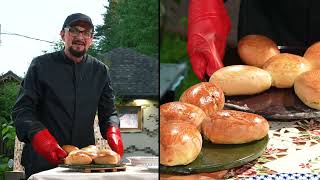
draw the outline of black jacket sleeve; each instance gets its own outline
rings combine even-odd
[[[99,125],[101,133],[103,137],[105,136],[106,128],[110,126],[115,126],[120,127],[120,121],[116,110],[115,101],[115,97],[113,89],[111,86],[111,82],[109,72],[109,70],[107,66],[105,66],[106,70],[106,82],[101,95],[100,98],[98,106],[98,113]]]
[[[39,103],[41,99],[41,92],[42,92],[40,84],[38,80],[37,73],[37,62],[35,58],[31,63],[27,72],[24,79],[21,84],[20,91],[15,104],[12,110],[12,116],[16,129],[16,133],[19,140],[26,143],[29,143],[34,134],[39,131],[45,128],[43,124],[39,120],[37,116],[37,110],[39,106]]]

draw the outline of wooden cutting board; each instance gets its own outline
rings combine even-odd
[[[256,95],[248,96],[226,96],[225,104],[225,108],[227,109],[242,110],[240,111],[250,112],[261,115],[270,120],[286,121],[303,119],[316,118],[320,118],[320,111],[310,108],[303,103],[295,94],[293,88],[284,89],[272,88],[268,90]],[[237,48],[228,48],[225,55],[224,60],[225,66],[243,64],[237,52]],[[303,55],[306,48],[302,47],[295,47],[279,46],[280,52],[283,53],[289,53],[299,55]]]
[[[249,112],[261,115],[269,120],[274,120],[272,119],[284,121],[303,119],[316,118],[320,117],[320,111],[309,107],[304,104],[295,94],[293,88],[280,89],[276,88],[272,88],[268,90],[256,95],[244,96],[225,96],[225,109],[231,109]]]
[[[125,164],[96,164],[78,165],[73,165],[61,164],[57,166],[67,168],[74,170],[87,173],[96,172],[110,172],[125,171],[126,169],[126,168]]]
[[[201,151],[196,160],[195,160],[190,164],[183,166],[172,166],[172,167],[160,165],[160,172],[168,174],[189,174],[207,172],[212,172],[231,168],[240,166],[245,164],[257,158],[263,154],[267,145],[269,137],[267,136],[261,140],[252,142],[250,143],[234,145],[224,145],[212,144],[211,142],[204,140]]]

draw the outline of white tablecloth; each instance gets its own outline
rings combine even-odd
[[[113,172],[100,172],[88,173],[78,172],[71,170],[67,168],[58,167],[53,169],[41,172],[30,176],[28,180],[75,180],[73,179],[80,180],[106,180],[104,179],[113,180],[158,180],[159,177],[158,170],[154,170],[142,167],[131,166],[127,166],[126,170],[125,171]]]

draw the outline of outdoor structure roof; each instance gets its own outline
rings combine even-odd
[[[113,88],[117,96],[124,98],[157,98],[159,95],[159,63],[158,59],[147,56],[139,53],[131,49],[125,48],[116,48],[102,55],[100,58],[110,69],[110,74]]]
[[[10,70],[11,71],[9,71],[6,73],[0,76],[0,83],[3,82],[10,81],[14,81],[21,82],[22,80],[22,78],[17,75]]]

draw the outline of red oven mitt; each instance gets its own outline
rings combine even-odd
[[[67,156],[67,153],[60,147],[55,139],[50,133],[47,128],[38,132],[33,136],[32,141],[32,145],[36,153],[37,153],[43,157],[52,164],[56,164],[55,165],[63,163],[63,159]]]
[[[210,77],[216,70],[220,69],[223,65],[222,61],[224,54],[226,44],[227,36],[230,30],[231,24],[229,17],[225,8],[223,0],[190,0],[189,6],[188,25],[188,41],[187,48],[193,71],[200,81],[208,81]]]
[[[118,127],[112,126],[108,126],[110,127],[107,127],[105,135],[106,139],[107,140],[109,145],[112,150],[119,154],[122,159],[124,152],[123,148],[123,144],[121,136],[120,129]]]

